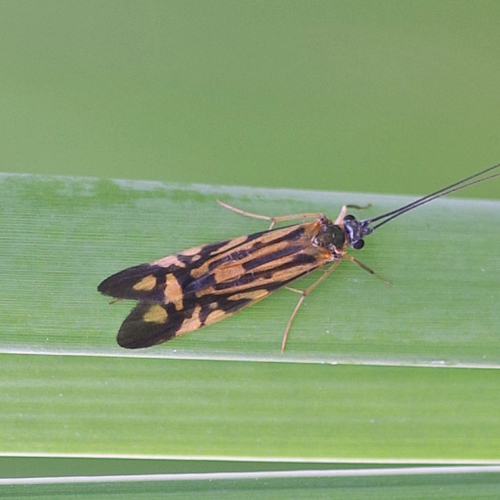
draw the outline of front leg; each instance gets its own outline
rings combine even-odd
[[[347,213],[347,210],[350,209],[360,210],[364,210],[370,207],[372,205],[370,204],[369,204],[362,206],[350,204],[343,206],[339,215],[335,221],[334,225],[338,225],[343,222],[344,219]]]

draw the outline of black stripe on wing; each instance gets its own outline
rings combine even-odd
[[[174,286],[176,283],[181,287],[185,280],[190,278],[189,274],[189,270],[175,266],[163,267],[158,265],[146,264],[142,264],[121,271],[109,277],[99,284],[98,291],[103,294],[121,299],[125,299],[156,302],[165,302],[165,289],[167,285],[167,277],[170,275],[175,278]]]
[[[268,296],[272,292],[282,287],[299,276],[282,282],[269,283],[265,286],[248,287],[243,291],[238,293],[208,294],[198,297],[192,295],[183,298],[183,302],[175,303],[166,303],[140,302],[130,313],[121,326],[117,338],[118,344],[122,347],[132,349],[150,347],[167,341],[175,337],[195,330],[222,320]]]
[[[232,299],[230,295],[221,296],[205,295],[197,304],[178,310],[173,303],[165,304],[140,302],[130,313],[121,326],[117,338],[118,344],[122,347],[131,349],[144,348],[165,342],[175,337],[221,320],[248,306],[257,300],[251,297],[243,297]]]

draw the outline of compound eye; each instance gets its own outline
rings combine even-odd
[[[346,215],[343,220],[344,221],[351,221],[355,219],[356,218],[352,215]]]
[[[357,250],[359,250],[363,248],[365,243],[363,239],[360,239],[353,243],[352,247]]]

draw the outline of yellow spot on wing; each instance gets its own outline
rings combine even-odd
[[[232,239],[227,242],[227,244],[217,249],[217,254],[221,254],[223,252],[236,246],[238,246],[245,242],[248,238],[248,237],[249,236],[246,235],[238,237]]]
[[[179,282],[173,274],[168,274],[166,277],[166,285],[164,293],[166,303],[171,302],[176,303],[176,309],[179,310],[183,308],[182,299],[182,288]]]
[[[150,291],[154,289],[156,285],[157,281],[155,277],[152,275],[147,275],[138,282],[132,287],[135,291]]]
[[[222,309],[216,309],[208,314],[205,320],[205,325],[208,325],[216,322],[228,316],[227,312],[226,314]]]
[[[151,263],[151,265],[157,265],[162,267],[167,268],[172,265],[175,265],[182,268],[186,267],[184,263],[178,259],[179,258],[175,255],[170,255],[160,259],[159,259]]]
[[[203,247],[201,246],[196,246],[198,247],[193,247],[189,249],[185,250],[181,252],[181,255],[190,256],[200,253],[200,252]]]
[[[182,335],[182,334],[190,332],[199,328],[203,326],[201,320],[199,319],[199,315],[201,310],[201,306],[197,305],[193,312],[192,316],[184,320],[178,332],[176,332],[176,336]]]
[[[167,313],[164,308],[157,304],[152,304],[149,308],[143,315],[143,321],[150,323],[155,323],[160,324],[165,322],[167,318]]]
[[[241,276],[245,274],[245,270],[241,265],[234,263],[229,263],[229,265],[222,266],[218,269],[216,269],[213,273],[214,278],[217,283],[221,283],[232,280]]]

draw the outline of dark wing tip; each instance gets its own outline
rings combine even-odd
[[[117,342],[121,347],[129,349],[147,348],[164,342],[171,339],[175,336],[176,330],[169,327],[167,323],[167,306],[161,304],[139,303],[130,313],[121,326],[117,336]]]
[[[162,291],[158,286],[161,279],[160,273],[164,277],[166,273],[165,269],[158,266],[147,264],[142,264],[121,271],[107,278],[99,284],[97,290],[102,294],[122,299],[162,301],[163,297]]]
[[[142,264],[137,266],[131,267],[114,274],[102,281],[98,286],[98,291],[106,295],[115,296],[132,287],[139,281],[150,273],[151,273],[151,266],[147,264]]]

